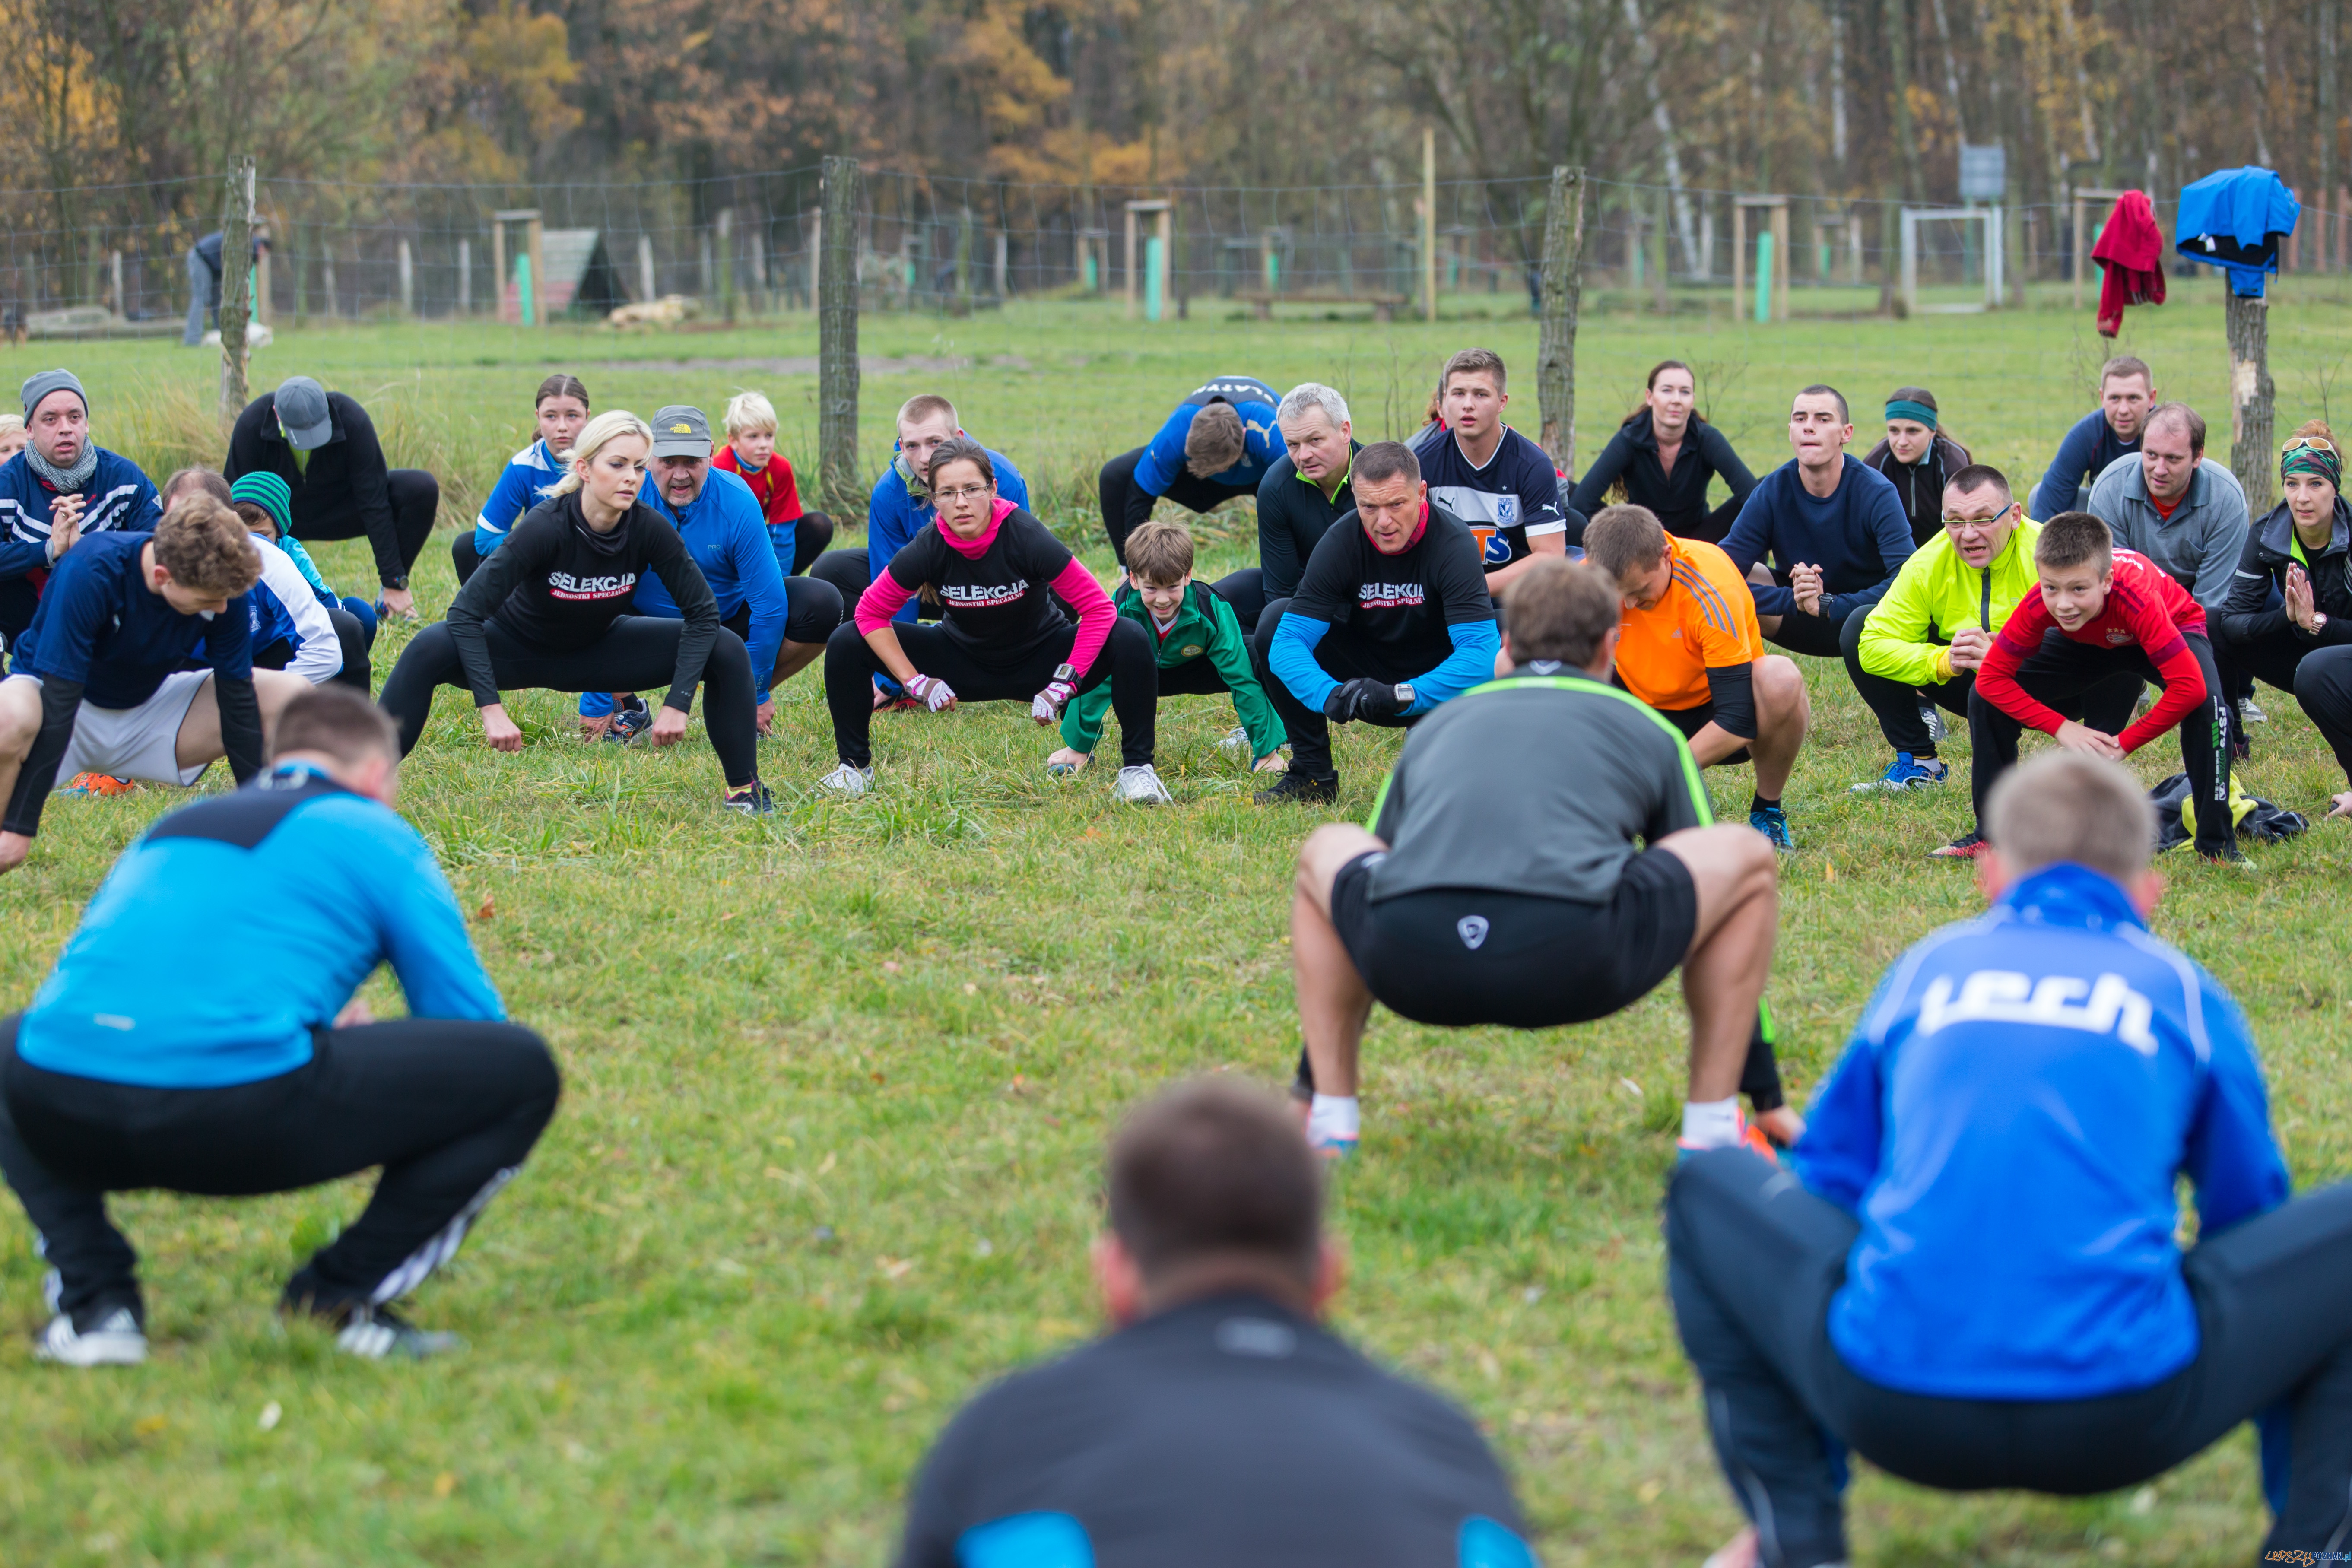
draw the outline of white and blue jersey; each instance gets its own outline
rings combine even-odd
[[[0,577],[16,576],[47,565],[52,507],[59,493],[32,468],[23,450],[0,464]],[[128,459],[101,447],[96,449],[96,466],[90,479],[79,492],[85,500],[78,529],[82,537],[103,532],[152,531],[162,516],[158,492],[142,470]]]
[[[247,595],[251,649],[259,652],[284,639],[292,653],[285,669],[315,685],[330,680],[342,670],[341,647],[321,600],[289,555],[272,542],[255,536],[252,541],[263,562],[262,578]]]
[[[1198,388],[1179,405],[1148,443],[1133,471],[1137,487],[1152,496],[1164,496],[1179,476],[1186,471],[1185,444],[1192,424],[1202,408],[1220,403],[1231,405],[1243,421],[1245,454],[1234,466],[1207,479],[1206,483],[1255,489],[1272,465],[1286,455],[1286,447],[1275,417],[1281,395],[1256,377],[1220,376]]]
[[[1452,431],[1432,425],[1412,446],[1431,502],[1460,519],[1482,546],[1482,565],[1490,574],[1531,554],[1529,538],[1566,533],[1569,522],[1556,468],[1540,446],[1506,426],[1496,448],[1483,467],[1470,463]]]
[[[206,1089],[247,1083],[293,1071],[311,1060],[313,1031],[327,1027],[380,963],[391,963],[415,1017],[502,1021],[504,1006],[470,946],[462,914],[429,848],[400,816],[298,763],[160,818],[114,865],[21,1021],[16,1049],[32,1067],[114,1083],[166,1089]]]
[[[870,494],[867,523],[868,562],[872,580],[878,581],[896,554],[936,518],[936,508],[928,500],[914,500],[895,462],[886,468]],[[1029,493],[1021,473],[1003,454],[989,449],[999,499],[1010,500],[1024,512],[1030,510]],[[911,626],[917,619],[919,601],[911,598],[893,618]]]
[[[2011,888],[1983,918],[1947,927],[1916,946],[1888,973],[1813,1108],[1793,1158],[1805,1186],[1862,1222],[1827,1328],[1837,1353],[1860,1376],[1886,1388],[1930,1397],[1985,1401],[2073,1401],[2147,1388],[2179,1373],[2199,1353],[2200,1328],[2175,1240],[2177,1175],[2191,1180],[2205,1236],[2284,1203],[2290,1184],[2269,1126],[2265,1089],[2242,1015],[2210,973],[2147,931],[2121,886],[2070,863],[2042,869]]]
[[[502,543],[515,524],[544,499],[567,470],[541,438],[511,457],[479,511],[475,525],[474,543],[478,555],[486,557]]]

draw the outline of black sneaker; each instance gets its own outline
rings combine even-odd
[[[1281,780],[1265,789],[1255,792],[1253,798],[1255,805],[1272,805],[1294,803],[1328,803],[1336,801],[1339,789],[1336,773],[1317,778],[1294,769],[1285,773]]]
[[[641,696],[631,694],[616,704],[610,724],[604,738],[609,742],[625,745],[650,729],[654,718]]]
[[[763,784],[756,780],[740,790],[729,793],[721,803],[725,810],[756,816],[771,815],[776,809],[772,795]]]

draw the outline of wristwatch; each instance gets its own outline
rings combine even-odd
[[[405,591],[409,585],[409,577],[404,574],[383,581],[383,587],[395,591]]]
[[[1067,684],[1076,687],[1079,673],[1071,663],[1065,662],[1056,668],[1053,674],[1052,682]]]

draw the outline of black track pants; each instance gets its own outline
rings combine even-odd
[[[813,577],[798,576],[784,579],[788,611],[782,640],[787,644],[823,644],[844,618],[839,593],[829,584]],[[750,611],[748,600],[720,624],[748,643]],[[764,678],[768,672],[755,672]]]
[[[806,574],[814,562],[825,552],[835,532],[834,521],[825,512],[805,510],[794,523],[794,557],[789,575]]]
[[[1853,1217],[1807,1191],[1779,1167],[1740,1149],[1696,1154],[1676,1171],[1665,1205],[1670,1293],[1685,1350],[1700,1376],[1709,1432],[1736,1498],[1756,1525],[1768,1568],[1808,1568],[1847,1560],[1841,1500],[1843,1459],[1822,1434],[1914,1484],[1952,1489],[2018,1489],[2080,1496],[2140,1484],[2187,1460],[2243,1423],[2283,1403],[2287,1423],[2286,1507],[2274,1522],[2265,1551],[2341,1552],[2352,1546],[2352,1183],[2326,1188],[2202,1239],[2181,1267],[2199,1317],[2200,1352],[2186,1369],[2147,1389],[2084,1400],[2028,1403],[1934,1398],[1886,1390],[1848,1369],[1828,1338],[1827,1317],[1858,1227]]]
[[[1952,680],[1917,687],[1864,669],[1860,656],[1860,637],[1867,614],[1849,615],[1841,630],[1841,651],[1853,685],[1877,719],[1883,736],[1893,750],[1925,758],[1936,755],[1936,748],[1920,708],[1927,701],[1965,719],[1974,684],[1973,670],[1958,670]]]
[[[870,562],[866,550],[861,546],[827,552],[813,562],[806,571],[812,579],[831,584],[841,595],[844,603],[843,619],[846,620],[871,582]]]
[[[551,652],[525,645],[495,617],[483,624],[495,677],[501,690],[544,689],[569,692],[665,691],[675,671],[677,643],[687,623],[677,618],[624,616],[595,644],[570,652]],[[730,789],[740,789],[756,780],[753,685],[748,654],[740,638],[721,626],[704,669],[706,728]],[[458,651],[446,621],[425,627],[405,647],[378,700],[399,724],[403,755],[413,750],[430,714],[434,693],[440,686],[467,686]]]
[[[1239,626],[1245,637],[1253,631],[1264,612],[1266,603],[1262,568],[1252,567],[1236,571],[1211,584],[1212,590],[1234,610]]]
[[[2225,640],[2217,650],[2236,670],[2293,693],[2302,709],[2331,747],[2348,781],[2352,783],[2352,644],[2313,647],[2290,632],[2251,641]]]
[[[1125,540],[1135,528],[1150,519],[1158,499],[1136,483],[1135,471],[1147,448],[1140,447],[1110,459],[1101,468],[1098,479],[1099,500],[1107,534],[1121,564],[1125,565]],[[1256,485],[1227,485],[1196,478],[1188,471],[1179,471],[1163,497],[1202,514],[1232,499],[1255,496]]]
[[[0,1021],[0,1167],[39,1235],[43,1255],[58,1274],[59,1307],[85,1328],[118,1306],[141,1307],[134,1251],[106,1215],[106,1193],[152,1189],[224,1197],[291,1192],[381,1165],[383,1173],[363,1213],[296,1274],[289,1293],[331,1313],[348,1304],[382,1305],[409,1291],[456,1252],[475,1215],[522,1163],[553,1113],[560,1092],[558,1068],[538,1035],[510,1024],[413,1018],[317,1033],[310,1063],[278,1077],[226,1088],[186,1089],[126,1086],[46,1071],[20,1060],[14,1052],[19,1015]]]
[[[902,650],[920,673],[945,680],[961,702],[1003,700],[1029,703],[1070,657],[1077,629],[1074,625],[1007,664],[983,663],[942,626],[895,626]],[[1158,689],[1156,658],[1150,637],[1135,621],[1118,618],[1096,662],[1080,681],[1080,689],[1090,689],[1108,679],[1120,731],[1122,766],[1146,765],[1153,762]],[[860,767],[871,766],[872,679],[887,672],[852,620],[835,629],[828,642],[824,658],[824,679],[840,761]]]
[[[389,542],[397,552],[400,574],[410,573],[433,529],[437,512],[439,485],[431,472],[394,468],[389,472],[387,485],[392,514],[392,540],[374,542],[380,576],[393,575],[386,570],[385,545]],[[294,536],[304,543],[363,537],[367,531],[355,510],[348,507],[323,516],[306,519],[294,530]]]

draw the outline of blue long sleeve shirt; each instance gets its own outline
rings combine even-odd
[[[485,557],[496,550],[519,521],[543,500],[566,471],[543,439],[535,441],[511,457],[478,512],[474,530],[474,542],[478,555]]]
[[[929,500],[917,501],[912,496],[894,463],[884,471],[870,494],[867,524],[869,570],[872,580],[879,580],[892,558],[936,517],[936,510]],[[1021,474],[1005,455],[989,449],[1000,499],[1011,500],[1024,511],[1031,510],[1030,493]],[[917,620],[919,602],[911,598],[892,618],[910,626]]]
[[[1236,463],[1208,479],[1214,484],[1256,488],[1273,464],[1288,454],[1275,416],[1281,399],[1269,385],[1252,377],[1226,376],[1204,384],[1178,405],[1150,439],[1133,472],[1138,488],[1153,496],[1164,495],[1186,466],[1185,444],[1192,424],[1203,408],[1218,402],[1231,405],[1241,418],[1244,435],[1244,454]]]
[[[1883,596],[1914,548],[1908,520],[1895,488],[1873,468],[1846,456],[1836,489],[1827,498],[1814,498],[1803,486],[1798,463],[1793,459],[1766,476],[1752,491],[1720,546],[1744,577],[1760,561],[1769,560],[1776,582],[1752,588],[1758,613],[1782,616],[1799,613],[1793,590],[1788,584],[1791,566],[1801,561],[1822,569],[1822,616],[1840,626],[1850,614],[1868,612]]]
[[[53,505],[59,494],[30,467],[22,450],[0,464],[0,578],[14,577],[47,565]],[[157,489],[135,463],[100,447],[91,478],[78,493],[85,499],[79,529],[82,537],[103,532],[151,531],[162,516]]]
[[[1495,621],[1452,622],[1445,629],[1454,650],[1434,668],[1412,679],[1416,699],[1407,711],[1410,716],[1424,713],[1493,677],[1496,658],[1500,649],[1500,637]],[[1289,612],[1278,625],[1267,655],[1270,668],[1307,708],[1318,712],[1339,683],[1314,658],[1314,651],[1331,629],[1330,624]]]
[[[2087,501],[2089,488],[2116,458],[2140,451],[2140,441],[2136,437],[2127,442],[2117,437],[2102,410],[2094,410],[2071,426],[2032,498],[2036,521],[2046,521],[2064,511],[2079,510]]]
[[[391,963],[414,1016],[498,1021],[503,1005],[474,953],[452,891],[425,844],[397,814],[297,763],[163,817],[116,862],[23,1018],[16,1050],[29,1065],[72,1076],[163,1089],[203,1089],[253,1082],[297,1069],[312,1058],[312,1030],[328,1026],[380,963]]]
[[[700,496],[682,511],[673,510],[653,483],[643,492],[648,503],[672,521],[709,584],[723,621],[749,602],[749,636],[746,640],[761,701],[768,700],[768,687],[788,617],[788,603],[782,577],[760,503],[740,476],[714,468],[709,471]],[[642,574],[633,599],[638,613],[677,619],[682,613],[656,574]]]
[[[2011,1401],[2079,1400],[2147,1387],[2175,1374],[2198,1353],[2199,1326],[2175,1242],[2175,1176],[2185,1173],[2194,1185],[2204,1236],[2284,1203],[2290,1183],[2269,1127],[2265,1090],[2244,1018],[2218,981],[2149,933],[2117,883],[2080,865],[2060,864],[2018,882],[1982,918],[1947,927],[1911,949],[1884,979],[1832,1076],[1820,1092],[1793,1159],[1805,1186],[1862,1221],[1828,1324],[1832,1345],[1857,1374],[1887,1387],[1934,1397]]]

